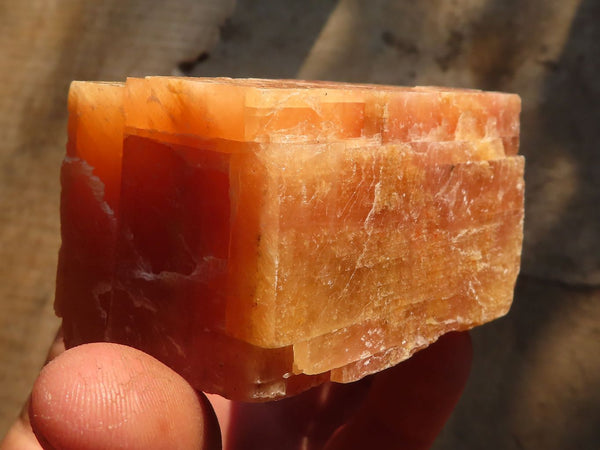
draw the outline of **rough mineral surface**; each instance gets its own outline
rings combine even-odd
[[[293,81],[170,78],[128,79],[125,84],[73,82],[70,93],[69,143],[62,173],[62,244],[58,273],[56,311],[63,317],[66,345],[102,340],[131,344],[159,358],[185,376],[196,388],[242,400],[268,400],[296,393],[327,380],[350,382],[398,363],[448,331],[469,329],[508,312],[519,267],[523,216],[523,160],[518,153],[520,100],[516,95],[429,87],[413,88]]]

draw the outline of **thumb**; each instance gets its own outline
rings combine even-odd
[[[79,346],[65,352],[45,366],[35,384],[32,392],[29,413],[33,431],[45,449],[78,450],[112,448],[151,449],[207,449],[220,448],[220,434],[214,413],[205,397],[195,391],[184,379],[151,356],[129,347],[113,344],[98,343]]]

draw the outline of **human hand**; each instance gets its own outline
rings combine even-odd
[[[185,449],[268,450],[307,449],[346,450],[371,448],[386,449],[425,449],[430,447],[452,411],[466,383],[471,363],[471,345],[468,333],[450,333],[398,366],[348,385],[329,383],[294,397],[275,402],[256,404],[233,402],[216,395],[198,393],[177,374],[152,357],[132,348],[108,343],[89,344],[65,351],[61,338],[57,339],[51,352],[52,361],[45,366],[34,385],[30,401],[0,446],[0,450],[29,449],[77,450],[123,448],[136,449]]]

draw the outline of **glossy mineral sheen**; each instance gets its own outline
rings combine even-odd
[[[510,307],[520,259],[523,218],[523,158],[518,155],[520,98],[511,94],[428,87],[411,88],[281,80],[247,80],[153,77],[118,83],[73,82],[69,96],[69,140],[62,172],[62,244],[58,270],[56,311],[62,317],[67,346],[96,341],[111,341],[138,347],[173,367],[197,388],[239,400],[262,401],[292,395],[327,380],[350,382],[397,364],[450,330],[465,330],[504,315]]]

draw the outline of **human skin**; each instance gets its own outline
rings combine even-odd
[[[416,450],[430,448],[456,404],[468,378],[472,355],[470,339],[467,332],[449,334],[395,367],[348,385],[329,383],[294,397],[275,402],[255,404],[228,401],[220,396],[197,392],[180,376],[152,357],[132,348],[110,343],[88,344],[65,351],[59,336],[49,355],[50,361],[42,370],[33,387],[30,400],[0,446],[0,450],[29,449],[79,450],[121,448],[138,449],[216,449],[235,450],[304,449],[347,450],[368,448]]]

